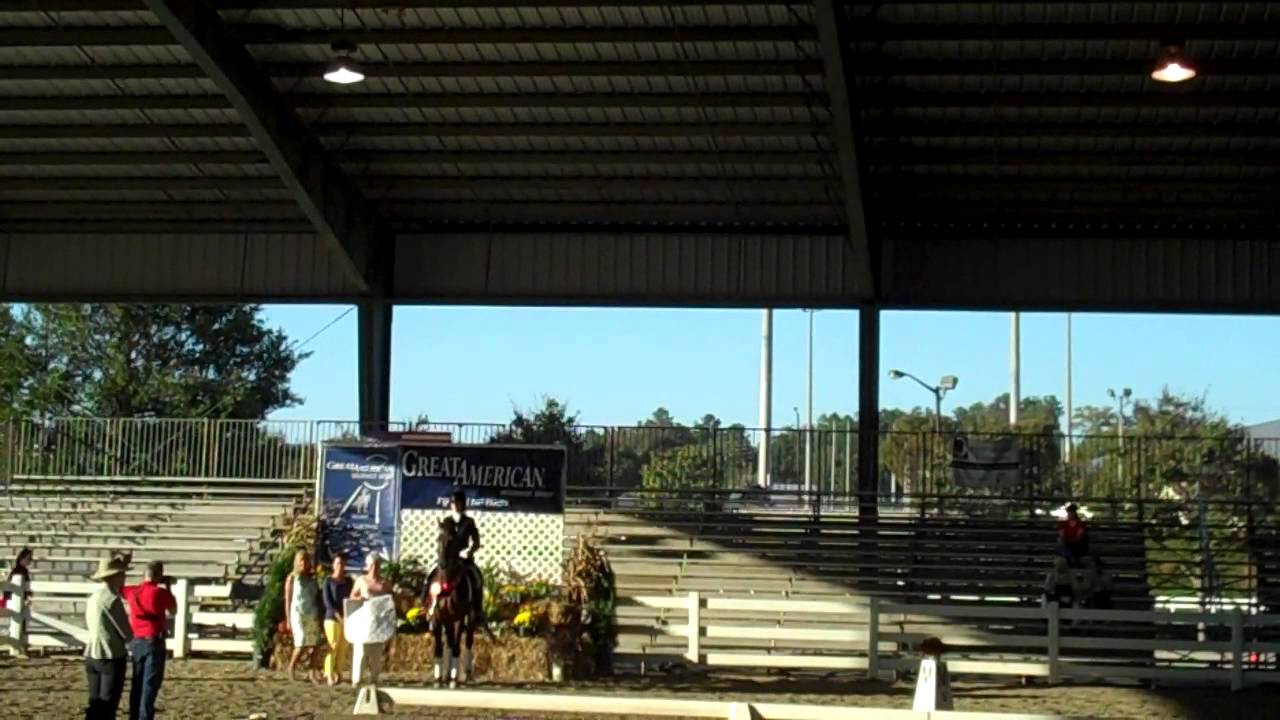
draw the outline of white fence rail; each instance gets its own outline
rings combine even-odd
[[[8,635],[0,638],[0,647],[8,647],[10,654],[25,654],[29,648],[73,649],[84,645],[87,630],[83,625],[68,621],[64,612],[60,618],[39,609],[43,606],[72,603],[81,604],[101,585],[91,582],[36,582],[31,583],[32,600],[24,603],[16,586],[0,584],[0,590],[13,593],[7,609],[0,611],[0,619],[8,619]],[[230,599],[231,585],[193,585],[186,579],[178,579],[172,587],[178,605],[167,644],[175,657],[181,658],[192,652],[219,654],[252,654],[253,641],[239,637],[225,637],[230,629],[240,636],[253,627],[253,613],[216,610],[204,606],[211,601]],[[77,622],[83,622],[83,611],[77,606]]]
[[[1280,627],[1280,615],[1247,615],[1238,608],[1223,612],[1162,612],[1060,609],[1056,603],[1039,608],[897,604],[874,598],[864,601],[805,601],[707,597],[693,591],[685,595],[620,597],[620,604],[662,610],[665,618],[650,627],[651,636],[685,638],[683,660],[703,665],[864,671],[874,679],[896,671],[915,669],[920,657],[911,650],[927,637],[939,637],[949,648],[948,666],[952,673],[1042,677],[1052,684],[1064,679],[1136,678],[1168,682],[1223,682],[1235,689],[1251,684],[1280,681],[1280,672],[1250,670],[1252,657],[1280,654],[1280,641],[1246,640],[1247,632]],[[755,647],[741,648],[743,641],[754,641]],[[637,621],[619,620],[634,627]],[[658,650],[653,659],[667,655]],[[713,611],[720,617],[706,620]]]

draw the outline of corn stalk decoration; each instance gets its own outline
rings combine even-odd
[[[605,552],[591,543],[587,536],[580,534],[576,544],[566,559],[564,572],[565,596],[568,606],[576,610],[576,614],[585,627],[595,649],[597,674],[607,674],[611,672],[611,655],[617,641],[617,627],[615,614],[616,598],[616,586],[614,574]]]

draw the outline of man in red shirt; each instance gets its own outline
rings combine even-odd
[[[1080,518],[1077,505],[1073,503],[1066,507],[1067,519],[1059,522],[1059,542],[1062,553],[1071,567],[1080,567],[1084,558],[1089,554],[1088,531],[1084,520]]]
[[[161,562],[155,561],[148,564],[143,584],[124,588],[123,595],[127,603],[134,639],[131,646],[133,671],[130,696],[130,720],[153,720],[155,716],[155,704],[164,676],[166,655],[167,615],[176,614],[176,600],[169,588],[173,581],[164,575],[164,568]]]

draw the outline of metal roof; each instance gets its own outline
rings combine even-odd
[[[1069,306],[1258,309],[1280,306],[1280,288],[1251,281],[1259,261],[1272,268],[1270,241],[1280,226],[1273,154],[1280,145],[1280,2],[838,2],[598,0],[268,0],[216,3],[228,37],[269,83],[252,97],[279,103],[254,121],[191,45],[173,25],[207,4],[173,0],[0,0],[0,237],[6,238],[2,296],[149,295],[122,291],[119,278],[97,287],[80,270],[32,289],[14,263],[16,245],[99,235],[139,263],[156,257],[126,238],[182,236],[217,253],[219,236],[308,238],[347,274],[267,286],[168,286],[156,296],[366,297],[467,301]],[[582,276],[501,286],[478,246],[507,248],[503,263],[578,267]],[[1180,42],[1202,75],[1178,86],[1153,82],[1148,73],[1163,44]],[[368,80],[342,87],[319,78],[337,40],[353,40]],[[295,112],[315,159],[263,145],[273,111]],[[748,255],[732,248],[769,239],[792,255],[777,276],[746,284]],[[695,265],[685,286],[600,268],[637,268],[638,246],[661,267]],[[362,242],[344,236],[350,217],[390,239],[394,252],[361,254]],[[1138,270],[1113,267],[1117,256],[1161,257]],[[800,271],[819,256],[841,273]],[[632,254],[591,263],[585,249]],[[1056,275],[1051,283],[1029,278],[1030,268]],[[395,272],[369,272],[374,255]]]

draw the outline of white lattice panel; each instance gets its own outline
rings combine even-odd
[[[468,513],[476,522],[482,540],[477,562],[481,567],[493,563],[521,574],[559,583],[561,573],[564,520],[561,514],[486,512],[477,510]],[[401,510],[399,533],[399,553],[401,557],[418,557],[429,563],[435,560],[438,523],[448,514],[444,511],[426,510]]]

